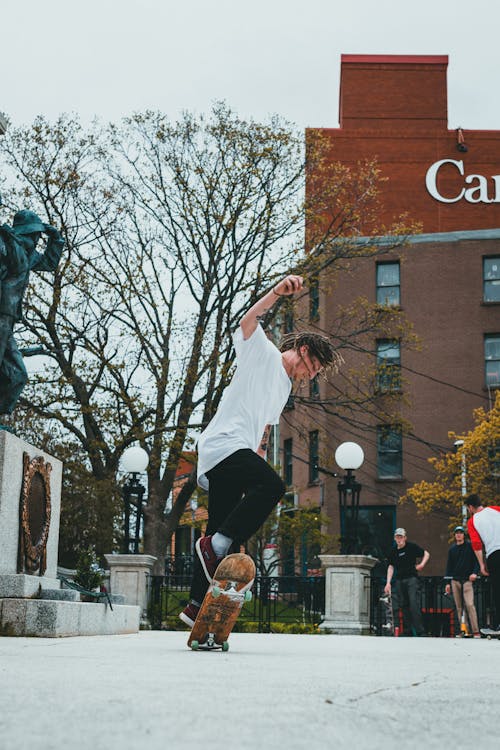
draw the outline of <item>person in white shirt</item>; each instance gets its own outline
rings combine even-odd
[[[265,459],[270,426],[277,423],[291,393],[291,381],[311,379],[326,368],[338,368],[342,359],[325,336],[308,332],[294,334],[285,338],[280,351],[265,335],[260,320],[280,297],[293,295],[303,289],[303,278],[298,275],[288,275],[251,307],[241,320],[233,339],[236,355],[236,371],[221,400],[218,410],[198,440],[198,484],[208,491],[208,520],[205,536],[196,542],[197,555],[189,603],[179,615],[182,621],[192,627],[207,589],[219,562],[227,554],[232,544],[240,545],[258,531],[286,491],[282,480]]]
[[[500,634],[500,506],[496,505],[484,506],[478,494],[471,494],[466,498],[465,503],[470,516],[467,524],[472,547],[479,562],[481,576],[489,577],[495,613],[492,628],[481,628],[481,633],[488,635],[493,633]]]

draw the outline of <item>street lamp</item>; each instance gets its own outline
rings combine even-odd
[[[467,507],[465,502],[465,498],[467,494],[467,475],[466,456],[463,448],[465,440],[459,439],[454,442],[455,453],[462,449],[461,456],[461,485],[462,507],[462,523],[464,527],[466,527],[467,521]]]
[[[340,514],[340,520],[344,519],[344,527],[345,533],[341,537],[341,554],[355,554],[359,553],[357,536],[358,526],[359,504],[361,485],[356,479],[353,472],[362,466],[364,459],[364,452],[358,444],[353,442],[345,442],[338,447],[335,453],[335,460],[338,466],[348,473],[338,482]],[[350,511],[349,518],[347,511],[350,502]]]
[[[148,464],[149,458],[147,452],[138,446],[134,446],[125,450],[122,456],[121,463],[122,470],[128,475],[122,490],[124,506],[124,535],[123,550],[124,554],[138,554],[141,528],[143,505],[143,499],[145,491],[145,487],[140,483],[138,476],[145,471]],[[131,508],[135,508],[135,532],[132,537],[130,533],[130,524]],[[132,543],[132,551],[130,548]]]

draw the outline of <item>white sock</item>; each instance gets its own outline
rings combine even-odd
[[[215,553],[219,557],[224,557],[227,553],[232,543],[232,539],[224,535],[219,532],[216,532],[211,539],[212,547]]]

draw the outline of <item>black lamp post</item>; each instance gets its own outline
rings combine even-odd
[[[340,522],[343,527],[343,532],[341,536],[341,555],[360,554],[358,539],[359,502],[362,484],[355,479],[354,471],[362,465],[364,458],[363,450],[358,444],[351,442],[341,443],[335,454],[335,460],[339,467],[347,473],[338,483]]]
[[[131,447],[125,451],[122,458],[121,467],[128,475],[122,489],[124,508],[124,531],[123,554],[138,554],[141,535],[141,528],[145,488],[139,480],[139,475],[146,469],[148,462],[148,454],[141,447]],[[131,531],[131,520],[132,522],[132,534]]]

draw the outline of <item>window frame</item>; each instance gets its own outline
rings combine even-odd
[[[483,256],[482,274],[483,284],[483,302],[487,304],[500,304],[500,255],[495,254],[493,255]],[[498,275],[488,279],[486,277],[486,267],[487,261],[498,260]],[[487,299],[486,288],[487,290],[487,285],[492,285],[497,287],[499,291],[499,295],[497,299]],[[499,282],[496,285],[495,282]]]
[[[293,484],[293,438],[288,438],[283,441],[283,481],[287,487],[291,487]]]
[[[318,321],[320,317],[320,302],[319,285],[319,281],[318,277],[312,277],[309,282],[309,319],[311,322]]]
[[[308,446],[309,458],[309,485],[317,484],[319,480],[319,430],[313,430],[309,432],[309,442]]]
[[[401,277],[400,260],[395,261],[384,261],[376,262],[376,272],[375,276],[376,290],[375,292],[376,296],[376,303],[383,307],[394,307],[396,308],[401,306]],[[384,267],[390,266],[391,265],[397,267],[398,273],[398,283],[387,285],[379,283],[379,271]],[[386,289],[393,289],[391,288],[397,289],[397,301],[395,302],[379,301],[379,291]]]
[[[403,436],[401,424],[395,424],[387,425],[377,425],[377,475],[379,480],[403,480]],[[399,456],[398,465],[399,472],[385,473],[382,472],[383,457],[388,456],[395,456]],[[386,448],[383,451],[381,443],[384,436],[384,432],[398,438],[398,449]]]
[[[392,393],[401,391],[401,343],[399,339],[389,338],[376,339],[376,390],[380,393]],[[391,361],[386,363],[386,358],[381,356],[381,348],[383,345],[390,346],[398,351],[397,361]]]
[[[497,340],[500,348],[500,333],[490,333],[484,335],[484,363],[485,381],[485,385],[487,389],[495,388],[500,388],[500,351],[498,357],[492,358],[487,358],[487,345],[490,340]],[[498,382],[494,383],[488,382],[488,362],[497,362]]]

